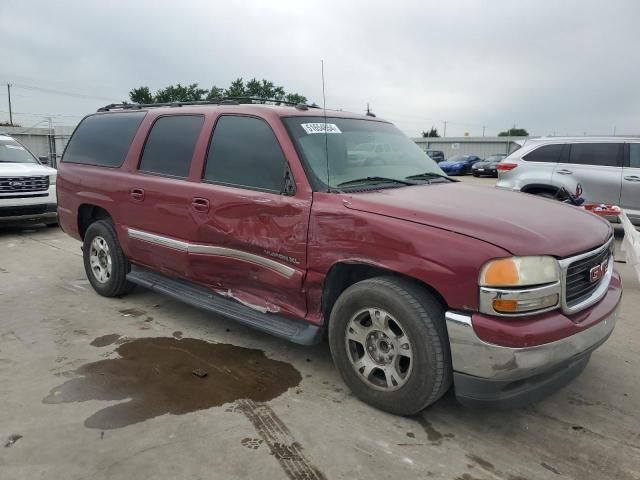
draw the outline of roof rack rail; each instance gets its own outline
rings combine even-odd
[[[148,108],[171,107],[195,106],[202,105],[229,105],[252,104],[266,104],[292,106],[304,110],[311,108],[318,108],[318,106],[286,101],[278,99],[268,99],[256,97],[222,97],[212,100],[194,101],[144,104],[132,103],[128,103],[110,104],[98,109],[97,112],[104,112],[118,109],[127,110],[138,110]]]

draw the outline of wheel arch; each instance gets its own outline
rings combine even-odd
[[[354,284],[367,279],[382,276],[399,278],[407,280],[431,293],[446,311],[448,305],[444,297],[431,285],[420,279],[381,266],[365,263],[343,262],[336,262],[329,270],[325,278],[322,293],[322,301],[321,303],[322,315],[325,320],[325,325],[328,326],[331,312],[339,296],[349,287]]]
[[[532,194],[547,193],[554,194],[554,195],[558,192],[559,188],[555,186],[547,184],[528,184],[520,189],[521,192],[526,193]]]
[[[101,220],[112,220],[112,216],[107,210],[100,206],[88,203],[83,203],[78,208],[78,213],[77,217],[78,225],[78,229],[81,239],[84,239],[87,228],[96,221]]]

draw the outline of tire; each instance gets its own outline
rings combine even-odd
[[[413,415],[439,399],[450,387],[452,380],[452,369],[448,338],[445,326],[443,307],[432,294],[411,281],[393,277],[377,277],[359,282],[346,289],[337,300],[331,313],[329,325],[329,341],[333,359],[344,381],[359,399],[386,412],[402,415]],[[395,383],[393,376],[385,372],[395,372]],[[364,374],[370,368],[366,380]],[[402,351],[402,355],[395,354]]]
[[[84,267],[87,277],[95,291],[99,294],[106,297],[115,297],[124,295],[132,291],[135,285],[127,281],[126,276],[130,269],[130,264],[121,249],[112,223],[107,220],[100,220],[91,224],[87,229],[84,237],[83,250]]]
[[[480,177],[480,174],[475,172],[474,171],[473,176],[477,178],[478,177]]]

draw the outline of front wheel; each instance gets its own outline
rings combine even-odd
[[[127,281],[126,276],[130,269],[130,265],[120,246],[112,222],[105,220],[100,220],[91,224],[85,233],[83,247],[83,256],[86,275],[95,291],[103,296],[110,297],[120,296],[130,292],[135,285]]]
[[[415,414],[440,398],[450,388],[452,376],[448,339],[445,328],[443,307],[428,291],[408,280],[392,277],[377,277],[354,284],[342,293],[332,310],[329,326],[329,338],[332,356],[345,382],[358,398],[375,407],[388,412],[403,415]]]

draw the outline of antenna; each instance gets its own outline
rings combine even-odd
[[[321,70],[322,84],[323,106],[324,124],[325,146],[326,163],[327,171],[327,183],[328,193],[330,190],[330,181],[329,166],[328,143],[327,123],[326,106],[325,86],[324,69],[324,63],[321,58]]]

